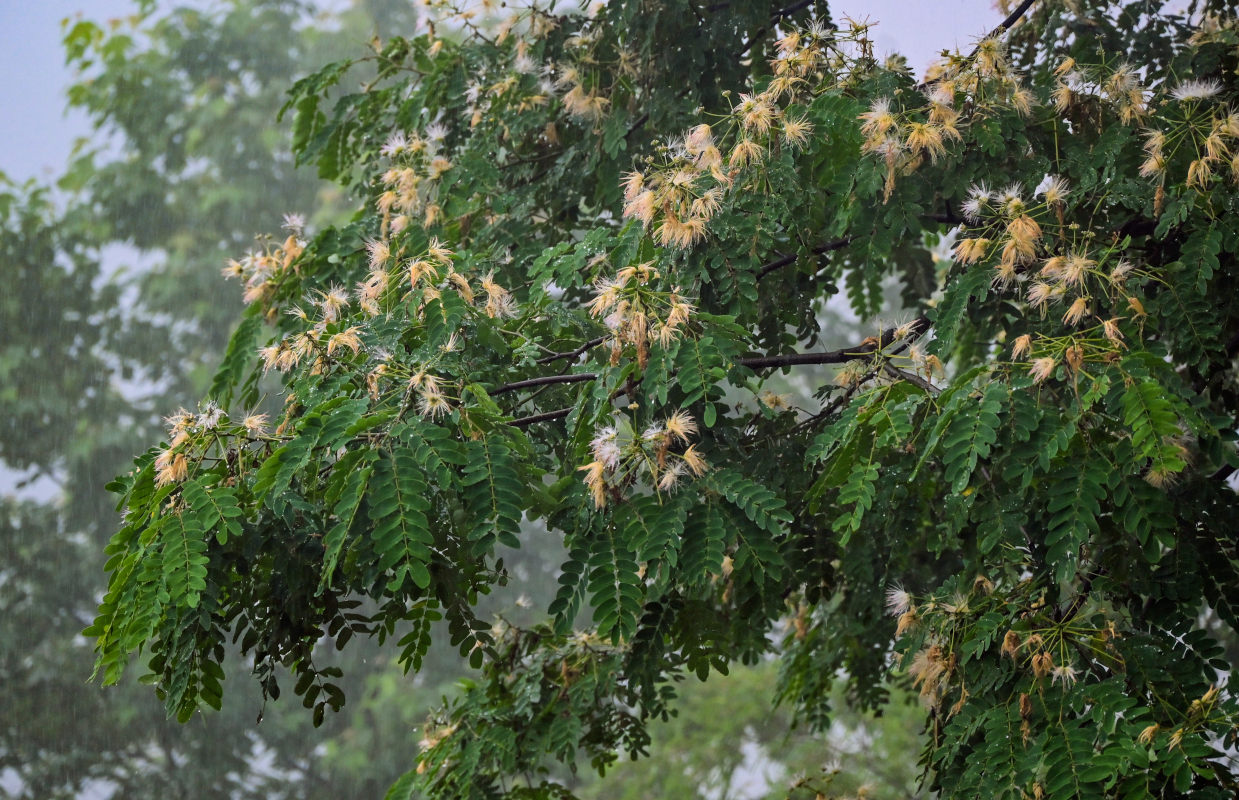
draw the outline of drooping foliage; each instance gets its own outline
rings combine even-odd
[[[0,174],[0,263],[11,282],[0,302],[0,328],[4,333],[0,403],[0,703],[0,797],[26,800],[89,797],[311,798],[382,794],[416,748],[405,732],[442,693],[427,675],[416,689],[400,686],[405,705],[385,704],[386,715],[368,713],[375,685],[399,684],[400,670],[358,647],[338,656],[348,669],[349,709],[316,732],[299,706],[269,704],[260,726],[261,692],[257,686],[235,686],[220,712],[187,727],[166,719],[162,704],[134,678],[104,692],[88,683],[92,644],[79,635],[107,587],[102,550],[115,530],[114,501],[103,487],[160,429],[159,415],[206,392],[221,350],[244,307],[217,271],[225,255],[251,242],[255,225],[278,226],[285,204],[331,219],[330,185],[292,169],[288,142],[271,113],[292,81],[366,39],[375,24],[410,24],[416,13],[407,4],[374,0],[367,9],[320,15],[290,0],[237,0],[225,3],[134,3],[132,17],[92,21],[96,3],[64,24],[68,61],[81,72],[68,100],[101,130],[77,151],[56,188],[13,184]],[[224,663],[230,676],[248,667],[234,652]],[[16,151],[5,150],[0,170],[18,167]]]
[[[126,517],[108,549],[111,584],[93,626],[100,676],[112,682],[140,650],[169,712],[182,719],[219,702],[222,642],[239,640],[267,693],[277,694],[282,665],[317,720],[346,699],[315,650],[322,635],[391,637],[406,668],[417,669],[432,647],[453,646],[481,672],[425,730],[420,758],[390,796],[567,796],[549,765],[586,759],[600,769],[648,746],[647,722],[673,712],[676,680],[778,656],[781,700],[812,726],[828,726],[832,683],[846,681],[852,703],[880,708],[890,679],[911,683],[927,706],[926,785],[948,797],[1231,796],[1236,705],[1220,643],[1235,627],[1234,358],[1239,325],[1233,294],[1239,173],[1239,25],[1208,7],[1022,3],[997,32],[917,79],[899,61],[875,62],[864,26],[837,23],[822,5],[616,2],[586,11],[437,7],[442,18],[421,35],[380,40],[362,60],[336,62],[296,83],[285,107],[299,157],[360,201],[351,222],[313,232],[300,219],[229,266],[250,304],[204,406],[169,416],[169,438],[114,483]],[[567,550],[545,624],[521,627],[475,614],[479,599],[508,580],[500,550],[551,535]],[[887,281],[899,283],[908,313],[846,349],[824,350],[818,311],[837,296],[862,317],[878,314]],[[838,365],[806,409],[762,391],[773,370]],[[281,379],[283,409],[272,419],[256,410],[272,375]],[[362,63],[376,70],[360,91],[326,100]]]

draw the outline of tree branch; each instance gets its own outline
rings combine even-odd
[[[599,337],[591,339],[574,350],[560,353],[555,353],[536,360],[536,363],[540,364],[551,363],[558,360],[565,359],[571,360],[579,356],[587,350],[599,345],[604,341],[606,337]]]
[[[797,258],[797,254],[785,255],[759,266],[756,275],[758,280],[773,271],[795,262]],[[811,252],[818,255],[847,247],[852,241],[852,237],[845,237],[813,247]]]
[[[536,423],[540,422],[553,420],[565,417],[572,411],[574,407],[564,408],[520,418],[512,420],[508,424],[513,427],[523,428]]]
[[[995,28],[984,38],[989,39],[1000,35],[1008,30],[1016,24],[1037,0],[1025,0],[1017,7]],[[972,56],[976,55],[978,48],[973,51]]]
[[[918,375],[898,368],[889,363],[884,365],[884,371],[889,375],[899,380],[907,381],[923,389],[931,394],[938,395],[942,390]]]
[[[521,389],[553,384],[589,381],[597,378],[596,373],[573,373],[538,377],[502,385],[488,392],[491,396]]]
[[[776,25],[784,18],[811,5],[814,0],[800,0],[800,1],[778,10],[771,15],[771,20],[768,26],[760,28],[745,43],[737,55],[738,58],[744,56],[760,38],[766,34],[772,26]]]
[[[878,338],[871,337],[858,345],[833,351],[814,353],[797,353],[769,356],[755,356],[736,359],[735,364],[753,369],[782,368],[792,366],[843,363],[870,355],[891,345],[895,340],[896,328],[888,328]],[[537,377],[502,385],[489,392],[490,396],[532,387],[590,381],[598,377],[596,373],[572,373]],[[516,419],[509,424],[520,427],[565,416],[572,410],[568,408]],[[919,337],[929,326],[929,319],[922,316],[908,324],[906,334],[909,338]],[[902,378],[916,382],[915,377],[899,373]],[[584,352],[591,344],[587,343],[578,352]]]

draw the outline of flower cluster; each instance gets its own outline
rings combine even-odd
[[[654,229],[654,236],[661,245],[688,249],[706,235],[707,224],[720,208],[726,193],[736,190],[736,181],[746,168],[756,168],[780,148],[803,148],[808,144],[813,126],[803,116],[789,109],[819,83],[833,53],[839,53],[840,39],[816,24],[803,32],[792,31],[777,42],[777,57],[771,61],[774,76],[762,90],[740,94],[730,113],[714,124],[699,124],[661,148],[662,162],[628,173],[624,178],[624,215]]]
[[[391,135],[381,149],[381,154],[394,162],[379,178],[383,189],[375,202],[382,219],[382,233],[396,235],[404,230],[419,216],[422,227],[430,228],[442,221],[442,207],[436,202],[441,178],[453,168],[453,163],[442,151],[448,131],[442,124],[428,125],[424,136],[417,133],[407,134],[399,130]]]
[[[1233,182],[1239,183],[1239,115],[1220,101],[1221,86],[1214,82],[1188,79],[1172,89],[1171,96],[1175,101],[1145,132],[1145,160],[1139,169],[1142,176],[1157,180],[1160,189],[1171,177],[1171,171],[1181,175],[1185,186],[1200,193],[1208,192],[1216,174],[1224,170]]]
[[[624,345],[636,347],[638,363],[643,369],[648,360],[650,341],[656,341],[664,347],[683,333],[695,308],[675,289],[669,292],[660,292],[650,286],[651,281],[660,276],[650,262],[620,269],[614,278],[602,279],[595,283],[595,296],[588,306],[591,315],[602,319],[611,334],[609,343],[613,365],[618,362]]]
[[[1103,103],[1108,104],[1124,124],[1140,123],[1147,117],[1149,112],[1148,93],[1140,81],[1137,70],[1129,64],[1121,64],[1111,68],[1090,68],[1079,65],[1073,58],[1067,58],[1055,68],[1055,87],[1051,96],[1054,106],[1061,112],[1079,112],[1077,116],[1087,119],[1100,120],[1092,106]]]
[[[973,116],[983,116],[998,108],[1011,108],[1021,115],[1029,114],[1035,101],[1032,92],[1023,85],[1018,74],[1011,67],[999,39],[985,39],[971,56],[952,55],[934,64],[924,77],[922,103],[900,109],[891,97],[879,97],[873,100],[868,110],[860,115],[862,135],[866,136],[861,151],[879,156],[885,164],[884,201],[891,196],[898,176],[911,174],[927,161],[934,163],[947,153],[948,143],[962,140],[960,127],[964,122],[958,109],[968,106]]]
[[[1114,642],[1119,636],[1115,623],[1094,609],[1084,609],[1071,619],[1058,620],[1045,613],[1047,607],[1037,598],[1023,596],[1017,587],[1013,595],[1003,596],[988,578],[978,575],[970,584],[943,597],[931,595],[919,600],[897,584],[886,592],[886,611],[897,619],[896,634],[917,649],[906,662],[908,672],[926,704],[938,708],[947,697],[958,697],[947,713],[954,715],[967,703],[966,676],[956,654],[977,646],[976,637],[983,637],[980,647],[1000,660],[1009,659],[1019,670],[1015,678],[1029,693],[1055,684],[1068,691],[1085,676],[1076,654],[1089,653],[1088,666],[1101,670],[1121,672],[1124,662]],[[1006,631],[999,643],[993,641],[994,633],[983,633],[976,628],[978,619],[996,612],[1010,615],[1013,603],[1025,609],[1015,617],[1022,621]],[[1022,713],[1024,738],[1030,735],[1031,708]]]
[[[645,481],[658,492],[673,491],[686,476],[702,476],[710,467],[694,443],[689,445],[689,437],[697,433],[697,426],[690,414],[678,410],[660,424],[652,424],[639,434],[625,421],[599,429],[590,444],[594,460],[578,469],[585,473],[584,481],[597,508],[605,507],[610,500],[622,497],[625,490],[639,481]],[[672,447],[688,445],[682,452],[675,452]]]
[[[188,480],[192,459],[201,458],[214,443],[224,437],[241,437],[247,439],[265,439],[268,419],[266,414],[252,413],[237,422],[232,421],[222,409],[213,403],[208,403],[197,415],[181,408],[165,419],[168,429],[169,444],[159,452],[154,462],[156,486],[163,486]]]
[[[264,241],[263,247],[248,254],[239,259],[230,259],[221,272],[225,277],[240,279],[244,285],[243,302],[248,305],[258,303],[269,306],[282,278],[291,270],[295,271],[296,260],[304,251],[306,244],[301,238],[304,222],[297,215],[285,215],[288,234],[282,244],[276,245],[269,240]],[[275,313],[274,307],[268,307],[269,314]]]

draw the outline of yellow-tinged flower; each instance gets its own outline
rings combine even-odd
[[[433,264],[426,259],[412,259],[408,264],[408,275],[411,288],[416,288],[421,279],[429,274],[433,278],[437,278],[437,273]]]
[[[1027,300],[1034,308],[1043,309],[1050,302],[1057,301],[1063,293],[1062,286],[1053,286],[1047,283],[1041,281],[1037,281],[1032,284],[1027,293]]]
[[[739,95],[740,102],[734,110],[745,130],[760,135],[764,134],[769,131],[778,112],[766,99],[764,95],[752,95],[743,93]]]
[[[1161,153],[1153,153],[1143,162],[1140,168],[1139,173],[1142,177],[1151,178],[1164,176],[1166,169],[1166,161],[1164,157]]]
[[[1029,334],[1024,334],[1017,337],[1013,345],[1012,352],[1012,358],[1019,359],[1031,351],[1031,338]]]
[[[686,444],[689,436],[698,433],[697,425],[692,416],[685,411],[679,410],[665,421],[665,429],[668,434]]]
[[[988,248],[991,240],[984,238],[959,239],[955,247],[955,257],[961,264],[971,264],[985,257]]]
[[[383,268],[390,258],[391,254],[390,246],[388,242],[384,240],[366,240],[365,247],[368,253],[370,268],[376,270]]]
[[[696,448],[695,444],[688,447],[681,457],[683,461],[695,476],[699,477],[707,472],[710,468],[708,463]]]
[[[1119,318],[1112,318],[1107,320],[1103,321],[1103,332],[1105,336],[1110,342],[1118,347],[1124,347],[1123,340],[1124,338],[1118,326]]]
[[[1031,243],[1041,237],[1041,228],[1034,218],[1026,214],[1021,214],[1009,222],[1007,226],[1007,232],[1012,238]]]
[[[354,355],[362,348],[362,344],[359,334],[359,330],[355,325],[330,337],[328,341],[326,351],[329,356],[333,354],[335,350],[341,347],[347,347]]]
[[[1061,177],[1056,176],[1049,179],[1038,193],[1038,195],[1043,196],[1046,203],[1052,206],[1063,204],[1070,193],[1067,181]]]
[[[1000,649],[1001,655],[1010,657],[1014,661],[1019,649],[1022,644],[1019,634],[1013,630],[1008,630],[1005,635]]]
[[[600,461],[594,461],[577,469],[585,472],[584,482],[590,490],[593,501],[597,508],[604,508],[607,502],[606,489],[607,488],[604,476],[605,464]]]
[[[419,410],[422,415],[433,418],[445,415],[451,411],[451,405],[447,397],[437,390],[433,391],[427,389],[421,392],[419,400]]]
[[[445,157],[440,155],[433,158],[428,166],[428,172],[427,176],[429,180],[438,180],[443,174],[452,169],[453,165],[451,161]]]
[[[1077,326],[1089,312],[1087,302],[1084,297],[1077,297],[1064,314],[1062,318],[1063,323],[1073,326]]]
[[[705,235],[705,220],[700,217],[688,217],[680,220],[676,215],[669,213],[663,219],[656,232],[656,236],[660,244],[667,246],[676,246],[682,248],[688,248]]]
[[[729,167],[740,168],[750,165],[759,164],[762,160],[765,151],[758,143],[750,139],[741,138],[734,145],[728,161]]]
[[[858,117],[865,122],[861,127],[861,131],[868,139],[880,139],[892,128],[898,126],[897,118],[891,110],[891,100],[887,98],[878,98],[871,105],[869,110]]]
[[[1039,383],[1044,381],[1053,375],[1056,365],[1055,359],[1051,357],[1042,357],[1033,360],[1029,375],[1033,377],[1035,382]]]
[[[1208,188],[1209,183],[1212,176],[1212,170],[1207,160],[1202,158],[1193,160],[1189,166],[1186,185],[1190,187],[1194,187],[1202,191]]]
[[[942,129],[926,123],[913,123],[908,126],[908,133],[906,141],[906,145],[909,151],[914,152],[920,151],[928,154],[931,163],[935,163],[938,157],[945,154],[946,150],[943,140]]]
[[[797,148],[801,148],[807,144],[809,136],[812,130],[812,124],[802,117],[797,118],[785,117],[783,121],[783,141],[788,145]]]
[[[169,449],[161,452],[153,464],[157,471],[155,480],[157,487],[182,482],[188,477],[188,460],[184,453],[176,452]]]
[[[610,103],[608,98],[602,97],[593,92],[586,92],[581,85],[577,84],[562,97],[564,108],[572,115],[593,121],[600,120]]]
[[[1048,652],[1042,651],[1035,654],[1032,659],[1032,666],[1034,675],[1038,678],[1045,678],[1054,668],[1054,661],[1052,655]]]
[[[327,323],[332,323],[338,321],[341,311],[349,306],[348,294],[342,286],[332,286],[325,292],[319,292],[320,298],[318,303],[323,321]]]
[[[685,151],[691,156],[697,156],[709,149],[714,147],[714,142],[711,131],[711,127],[707,124],[699,124],[688,131],[684,138]]]
[[[1072,372],[1078,372],[1081,368],[1084,362],[1084,352],[1082,347],[1077,344],[1073,344],[1064,351],[1064,361]]]
[[[428,246],[428,254],[430,258],[435,260],[444,265],[450,264],[454,252],[446,247],[438,237],[431,237]]]
[[[459,273],[452,271],[448,273],[448,279],[466,303],[472,303],[474,298],[474,293],[467,279]]]
[[[631,201],[644,189],[645,183],[644,175],[639,171],[632,171],[624,174],[621,185],[624,187],[624,199],[626,203]]]
[[[1144,728],[1138,736],[1138,741],[1142,744],[1147,746],[1151,744],[1161,728],[1160,724],[1154,723]]]
[[[260,436],[264,434],[268,420],[268,414],[252,414],[246,417],[243,421],[243,426],[251,436]]]
[[[657,201],[655,193],[648,189],[644,189],[626,202],[624,207],[623,214],[625,218],[635,218],[639,220],[647,227],[652,221],[656,211]]]

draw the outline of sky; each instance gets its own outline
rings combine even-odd
[[[32,177],[50,181],[63,169],[76,137],[88,136],[91,130],[83,114],[66,114],[65,90],[73,80],[72,72],[66,67],[60,43],[62,20],[82,13],[97,21],[125,15],[133,6],[132,0],[0,0],[0,170],[19,182]],[[835,15],[877,21],[873,33],[879,57],[898,50],[908,56],[910,65],[919,73],[944,48],[968,49],[976,39],[996,25],[1001,17],[986,0],[842,0],[832,4]]]
[[[61,20],[84,11],[97,20],[124,15],[133,6],[129,0],[0,0],[0,170],[19,182],[32,177],[49,179],[61,172],[76,138],[90,134],[89,124],[82,114],[66,116],[65,91],[72,81],[72,71],[66,66],[61,44]]]

